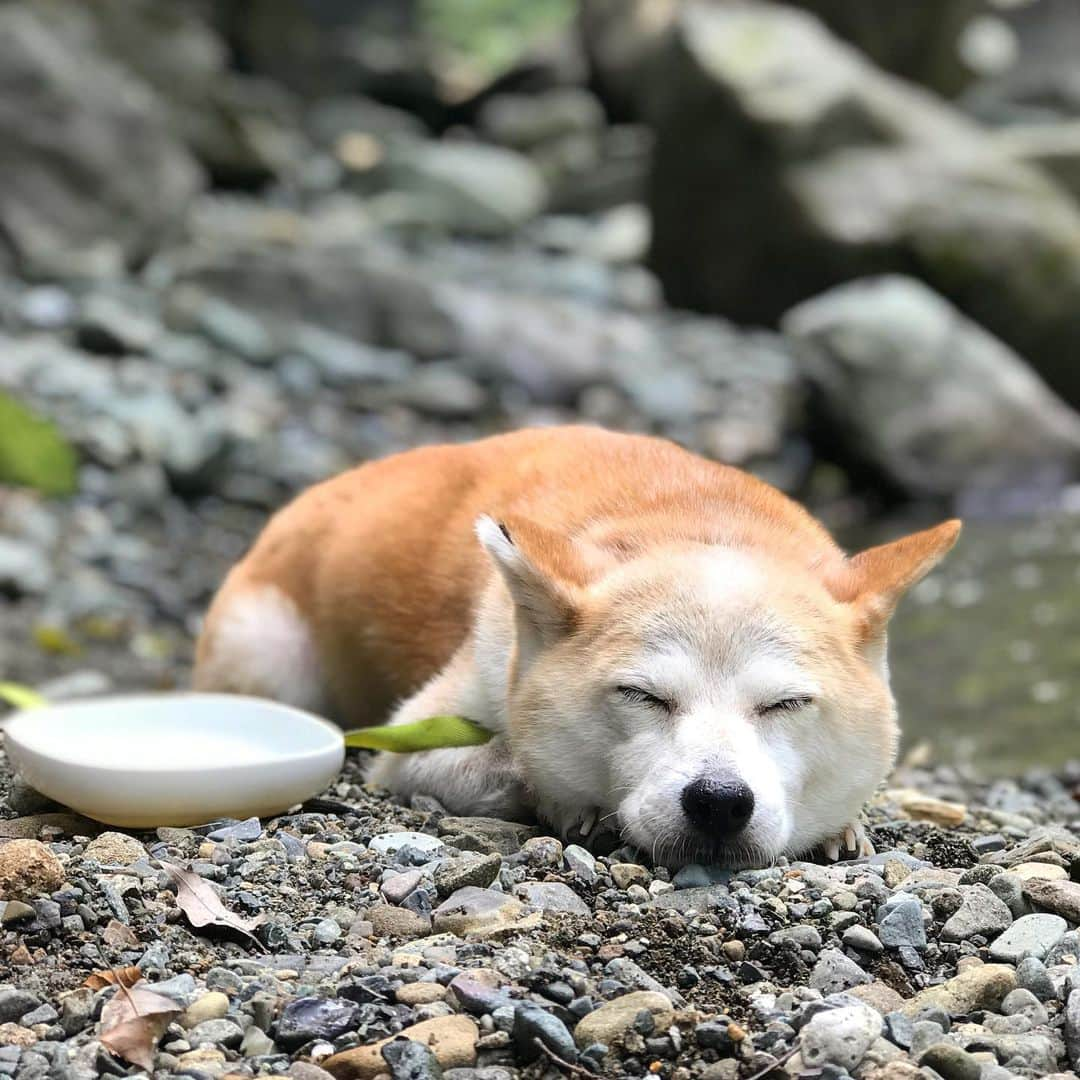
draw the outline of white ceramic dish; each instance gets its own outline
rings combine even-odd
[[[344,757],[343,733],[330,723],[308,713],[265,700],[232,695],[183,693],[114,697],[56,704],[15,714],[3,725],[7,753],[28,783],[46,795],[97,821],[129,828],[196,825],[224,817],[266,816],[278,813],[320,791],[340,771]]]

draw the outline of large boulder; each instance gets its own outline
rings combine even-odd
[[[1055,396],[1015,353],[917,280],[896,276],[848,283],[796,307],[783,318],[783,328],[802,358],[803,369],[819,394],[831,451],[839,451],[848,463],[870,470],[911,496],[941,496],[981,487],[1017,486],[1049,466],[1074,468],[1080,461],[1080,416]]]
[[[846,279],[892,271],[914,273],[1021,352],[1068,401],[1080,401],[1080,369],[1072,362],[1080,341],[1080,211],[1042,172],[1011,159],[985,133],[929,93],[913,88],[876,68],[805,12],[770,4],[688,4],[674,23],[652,89],[658,137],[651,186],[654,227],[651,261],[672,304],[726,314],[741,321],[773,323],[790,306]]]
[[[3,147],[3,167],[0,171],[0,247],[7,246],[25,270],[47,273],[100,272],[146,256],[182,219],[190,199],[202,186],[202,172],[184,146],[173,136],[152,93],[101,54],[78,46],[67,34],[55,32],[47,5],[13,3],[0,5],[0,143]]]

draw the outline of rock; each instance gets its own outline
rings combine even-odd
[[[938,1042],[926,1049],[919,1059],[919,1064],[927,1068],[932,1069],[946,1080],[980,1080],[981,1064],[978,1058],[957,1046],[946,1042]]]
[[[471,933],[489,934],[503,930],[514,925],[525,911],[525,907],[520,901],[499,892],[469,886],[459,890],[442,902],[433,912],[433,927],[437,933],[451,933],[461,936]]]
[[[1013,921],[1013,916],[1006,904],[984,885],[961,886],[962,904],[946,921],[941,930],[941,940],[949,942],[962,942],[975,935],[990,937],[1007,930]]]
[[[981,129],[939,101],[882,72],[852,48],[834,39],[815,18],[782,4],[681,4],[658,59],[641,81],[657,137],[649,196],[654,226],[650,261],[672,306],[730,314],[744,322],[771,326],[790,307],[839,283],[883,272],[911,272],[1025,357],[1070,404],[1080,401],[1080,378],[1064,358],[1073,354],[1080,331],[1073,318],[1080,292],[1080,209],[1043,175],[1005,156]]]
[[[476,1043],[479,1030],[470,1018],[459,1015],[448,1015],[424,1021],[406,1028],[396,1036],[364,1046],[334,1054],[321,1062],[321,1066],[337,1080],[372,1080],[387,1068],[381,1049],[395,1039],[403,1038],[414,1041],[429,1048],[441,1068],[446,1069],[472,1067],[476,1062]]]
[[[1063,1030],[1069,1061],[1074,1070],[1080,1067],[1080,989],[1074,989],[1069,993],[1066,1004]]]
[[[375,936],[380,937],[386,936],[408,938],[420,937],[429,933],[432,927],[432,921],[430,917],[403,907],[388,905],[375,905],[367,910],[367,918],[371,922]]]
[[[433,859],[443,854],[445,850],[445,844],[437,838],[425,833],[400,831],[381,834],[373,837],[369,844],[371,849],[380,853],[392,855],[403,848],[408,847],[427,854]]]
[[[43,894],[52,893],[62,886],[65,876],[63,865],[47,846],[34,839],[16,839],[0,844],[0,900],[30,900]]]
[[[820,991],[825,995],[842,992],[858,985],[871,983],[872,979],[862,968],[838,949],[823,949],[809,977],[809,986]]]
[[[844,945],[862,952],[874,954],[882,952],[884,947],[880,939],[867,928],[859,925],[854,925],[847,928],[842,935],[842,940]]]
[[[563,855],[566,866],[577,878],[588,884],[594,884],[597,878],[596,867],[596,859],[589,851],[578,845],[572,844],[565,847]]]
[[[595,1043],[614,1044],[633,1030],[639,1013],[646,1011],[652,1016],[654,1030],[664,1032],[674,1021],[674,1010],[671,1003],[664,995],[650,991],[638,991],[623,996],[603,1004],[580,1020],[574,1030],[574,1038],[578,1047],[585,1048]]]
[[[483,1015],[510,1004],[511,1000],[509,993],[503,987],[504,980],[497,972],[471,969],[455,977],[449,984],[449,989],[454,1001],[459,1008],[476,1015]]]
[[[1036,907],[1060,916],[1072,923],[1080,923],[1080,883],[1064,880],[1052,880],[1029,877],[1023,882],[1023,895]],[[1049,869],[1056,869],[1046,864]]]
[[[243,1029],[232,1020],[221,1018],[203,1021],[188,1032],[188,1040],[195,1046],[206,1044],[234,1049],[239,1047],[244,1035]]]
[[[395,991],[395,998],[399,1003],[411,1006],[421,1005],[443,1000],[447,993],[446,988],[438,983],[432,982],[421,981],[417,982],[404,984]]]
[[[127,866],[147,857],[146,849],[138,840],[124,833],[112,832],[104,832],[90,841],[85,850],[84,856],[105,865]]]
[[[434,880],[439,897],[444,898],[465,887],[487,888],[497,877],[502,864],[501,856],[495,852],[484,855],[474,854],[463,854],[455,858],[447,858],[437,866],[434,875]]]
[[[77,328],[77,341],[83,349],[108,355],[142,354],[149,351],[157,338],[162,334],[163,328],[156,320],[141,312],[134,311],[114,297],[105,293],[94,293],[84,301]]]
[[[1043,1002],[1051,1000],[1057,996],[1051,979],[1043,962],[1033,957],[1025,957],[1017,966],[1016,974],[1018,986],[1030,992],[1038,1001]]]
[[[826,1010],[815,1014],[803,1028],[801,1034],[801,1053],[804,1063],[813,1070],[831,1064],[851,1071],[859,1064],[872,1044],[883,1033],[882,1015],[866,1005],[855,1005]]]
[[[550,1012],[533,1003],[527,1002],[516,1005],[512,1037],[517,1055],[522,1061],[531,1062],[543,1053],[536,1044],[537,1040],[564,1061],[573,1062],[577,1059],[575,1040],[564,1023]]]
[[[290,1001],[285,1007],[277,1023],[275,1038],[284,1047],[294,1049],[314,1039],[330,1041],[355,1027],[361,1008],[356,1002],[342,998],[330,998],[302,997]]]
[[[463,233],[484,236],[500,236],[524,224],[541,213],[548,197],[543,179],[528,158],[508,149],[474,143],[446,141],[402,141],[393,145],[379,173],[379,183],[395,197],[396,211],[427,225],[439,226]]]
[[[470,850],[507,855],[516,854],[525,840],[540,834],[537,829],[520,823],[504,821],[500,819],[481,817],[464,818],[447,816],[439,821],[439,834],[450,846],[465,850]]]
[[[223,1018],[229,1009],[229,1000],[226,994],[219,991],[211,991],[200,996],[187,1007],[178,1019],[178,1023],[186,1029],[194,1028],[205,1022]]]
[[[47,555],[31,544],[0,535],[0,589],[16,596],[43,595],[51,588],[54,575]]]
[[[74,24],[84,16],[75,5],[65,11],[60,21],[33,3],[12,3],[0,10],[0,67],[14,92],[7,97],[10,107],[0,112],[0,138],[6,148],[4,176],[0,186],[0,228],[23,266],[66,275],[117,269],[126,261],[142,257],[179,224],[189,202],[202,184],[201,172],[189,153],[172,135],[152,94],[90,46]]]
[[[381,1053],[389,1068],[391,1080],[441,1080],[443,1075],[441,1067],[431,1049],[426,1045],[415,1040],[394,1039],[382,1046]]]
[[[630,863],[613,863],[610,867],[610,874],[616,887],[625,891],[630,885],[637,884],[647,888],[651,880],[651,874],[641,865]]]
[[[940,985],[928,987],[906,1001],[900,1011],[912,1019],[928,1008],[941,1008],[951,1016],[962,1016],[978,1009],[996,1010],[1006,995],[1016,987],[1016,973],[1012,967],[1004,964],[987,964],[968,968]]]
[[[886,277],[855,281],[799,305],[784,316],[782,329],[802,349],[805,365],[834,430],[847,432],[844,453],[852,463],[871,468],[913,496],[947,495],[970,487],[1014,486],[1048,466],[1080,459],[1080,417],[1054,395],[1015,353],[921,283],[907,277]],[[963,808],[953,811],[938,799],[932,812],[926,799],[916,803],[909,799],[904,809],[913,816],[950,826],[963,820]],[[948,352],[949,364],[939,363],[944,350]]]
[[[567,885],[557,882],[544,882],[540,883],[528,882],[516,887],[517,895],[528,904],[538,908],[546,913],[551,913],[590,916],[590,910],[583,900]]]
[[[844,992],[849,996],[858,1000],[871,1007],[883,1016],[898,1011],[903,1003],[903,999],[898,992],[879,980],[875,980],[870,983],[857,985],[849,988]]]
[[[22,1017],[39,1007],[41,1003],[39,999],[29,992],[14,988],[0,990],[0,1023],[11,1023],[19,1021]]]
[[[894,895],[879,908],[877,917],[879,925],[878,937],[886,947],[923,949],[927,946],[922,904],[916,897],[910,894],[899,893]]]
[[[415,869],[402,873],[396,874],[384,881],[380,886],[380,893],[389,904],[399,904],[419,886],[424,878],[420,870]]]
[[[1029,954],[1039,959],[1044,958],[1050,949],[1060,940],[1067,930],[1067,923],[1063,918],[1052,914],[1035,914],[1024,916],[1017,920],[1002,934],[990,944],[990,959],[1015,963]]]

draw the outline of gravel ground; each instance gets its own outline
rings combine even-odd
[[[1001,1080],[1066,1072],[1080,1061],[1080,904],[1077,790],[1080,766],[984,785],[948,770],[904,770],[868,813],[877,855],[830,866],[798,861],[734,875],[715,868],[654,866],[630,849],[597,856],[518,823],[448,817],[428,798],[406,807],[364,786],[359,757],[324,795],[281,817],[138,834],[105,831],[6,781],[0,836],[22,838],[0,845],[2,975],[0,979],[0,1074],[24,1078],[142,1074],[112,1051],[125,995],[152,990],[160,1026],[128,1052],[153,1075],[398,1078],[598,1075],[745,1080],[777,1068],[793,1075]],[[195,927],[189,898],[201,879],[222,902],[211,925]],[[136,985],[133,992],[104,981],[120,977]]]

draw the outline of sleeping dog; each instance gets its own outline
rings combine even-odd
[[[705,460],[659,439],[566,427],[521,431],[468,444],[422,448],[367,464],[309,489],[272,519],[245,558],[232,570],[210,608],[198,645],[195,686],[264,696],[331,716],[347,726],[409,722],[439,714],[465,715],[496,734],[487,745],[377,757],[370,777],[396,794],[429,793],[455,814],[538,815],[565,833],[602,822],[661,861],[762,865],[782,854],[870,852],[858,813],[894,763],[898,730],[886,659],[886,625],[900,597],[952,548],[961,527],[955,520],[847,558],[816,519],[777,490],[741,471]]]

